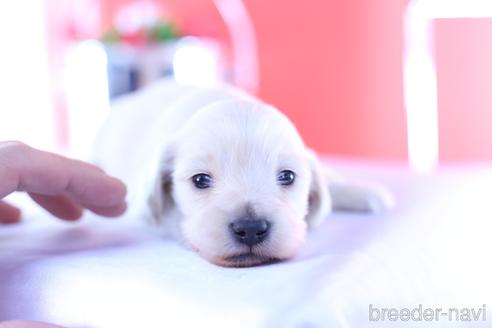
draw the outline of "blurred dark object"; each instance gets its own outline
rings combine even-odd
[[[107,65],[108,89],[110,98],[113,99],[113,98],[135,90],[138,88],[138,70],[136,62],[135,53],[131,48],[116,44],[114,45],[106,45],[105,48],[108,60]]]

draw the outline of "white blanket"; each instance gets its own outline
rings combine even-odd
[[[382,181],[396,194],[397,206],[392,212],[380,215],[334,214],[318,229],[310,234],[308,242],[299,256],[291,261],[258,267],[237,269],[217,267],[171,241],[161,239],[145,226],[123,220],[99,218],[87,215],[79,224],[60,222],[39,211],[30,211],[25,223],[19,226],[0,226],[0,320],[27,319],[46,321],[70,327],[378,327],[492,327],[492,268],[491,264],[492,240],[492,168],[481,166],[447,169],[431,176],[415,176],[402,168],[386,165],[366,165],[332,160],[340,170],[350,176]],[[383,309],[414,312],[407,322],[404,315],[391,322],[386,312],[383,322]],[[477,322],[455,321],[454,308],[462,314],[469,310],[469,320],[482,308]],[[418,319],[418,314],[427,308],[434,309],[433,320]],[[441,307],[441,315],[437,318],[434,311]]]

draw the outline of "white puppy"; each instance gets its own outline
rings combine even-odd
[[[201,88],[180,85],[171,81],[163,81],[125,98],[115,105],[107,123],[97,139],[94,154],[94,161],[109,173],[117,176],[127,183],[129,190],[129,206],[140,215],[147,213],[153,222],[180,239],[211,262],[225,266],[250,266],[272,261],[292,258],[305,241],[307,229],[317,226],[333,209],[353,210],[370,212],[385,209],[391,202],[384,190],[347,184],[322,169],[314,153],[307,149],[293,124],[278,110],[231,87]]]

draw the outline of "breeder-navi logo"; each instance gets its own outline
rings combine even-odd
[[[480,307],[476,308],[423,308],[422,304],[419,304],[418,307],[412,308],[403,308],[399,309],[395,308],[382,308],[374,307],[373,304],[369,304],[369,321],[451,321],[463,322],[478,321],[486,321],[486,304],[484,304]]]

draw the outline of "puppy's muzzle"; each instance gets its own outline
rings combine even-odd
[[[270,230],[270,225],[268,221],[264,219],[241,218],[231,223],[230,228],[233,238],[238,242],[246,245],[251,247],[258,244],[262,242],[269,236]]]

